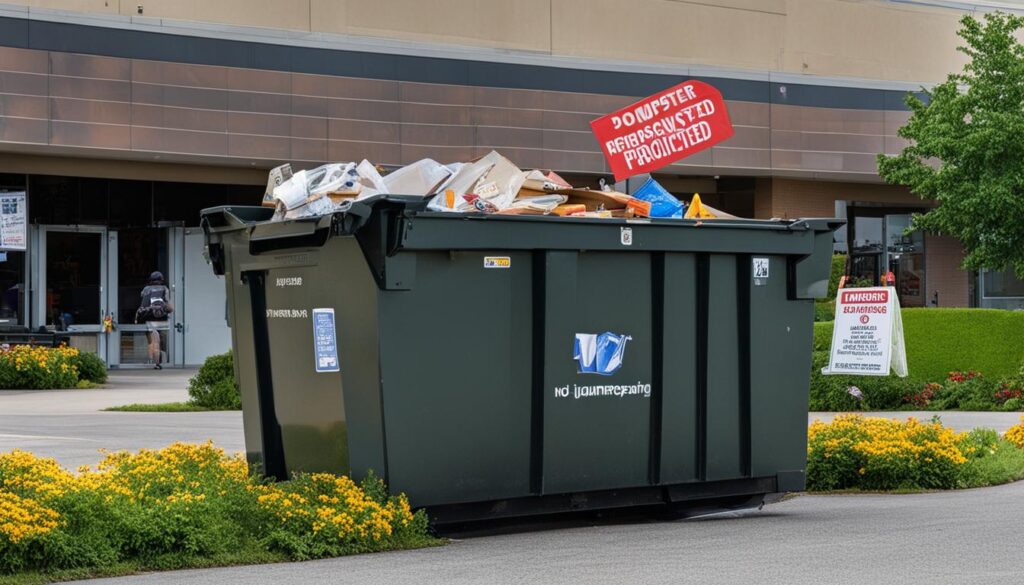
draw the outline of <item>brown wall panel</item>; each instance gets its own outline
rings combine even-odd
[[[534,129],[525,129],[501,127],[476,126],[475,143],[479,146],[484,146],[496,148],[515,148],[540,149],[545,147],[543,131]]]
[[[399,87],[399,100],[403,102],[470,106],[474,104],[475,91],[473,87],[422,83],[400,82]]]
[[[520,128],[543,129],[544,112],[540,110],[514,109],[484,106],[475,106],[470,108],[470,124],[485,126],[499,126]]]
[[[233,111],[228,113],[228,122],[227,131],[230,133],[277,136],[291,136],[291,116],[286,115],[266,114]]]
[[[8,47],[0,47],[0,71],[47,74],[49,71],[49,53],[44,51],[37,51]]]
[[[47,144],[49,139],[49,122],[45,120],[18,118],[8,118],[0,117],[0,142],[25,143]]]
[[[375,143],[332,139],[328,141],[328,160],[335,161],[357,161],[365,158],[375,164],[386,165],[395,165],[402,164],[402,158],[401,145],[394,143]]]
[[[473,126],[410,124],[402,123],[400,131],[401,143],[413,145],[462,146],[473,146],[475,134]]]
[[[591,114],[583,114],[567,112],[556,112],[545,110],[543,113],[543,126],[545,129],[562,130],[568,130],[586,132],[591,131],[590,122],[596,117]]]
[[[638,100],[641,96],[634,97],[605,95],[599,94],[558,92],[544,91],[543,96],[543,107],[548,110],[583,113],[591,114],[595,118],[605,114],[622,108]]]
[[[401,120],[401,111],[400,104],[396,102],[361,100],[353,99],[330,99],[328,103],[328,115],[333,118],[397,122]]]
[[[132,81],[156,84],[176,85],[214,89],[227,89],[227,67],[198,65],[180,63],[140,60],[132,60],[131,77]]]
[[[166,128],[215,132],[227,132],[227,112],[222,110],[212,110],[158,106],[139,104],[132,104],[132,124],[138,126],[162,127]]]
[[[93,124],[85,123],[53,121],[50,127],[50,143],[54,145],[126,150],[131,148],[131,127],[126,125]]]
[[[563,151],[550,151],[543,151],[542,167],[548,169],[582,172],[599,173],[605,172],[607,167],[603,155],[599,154],[580,153]]]
[[[485,106],[539,110],[544,108],[544,91],[530,90],[495,88],[475,87],[474,92],[474,105]]]
[[[472,146],[440,146],[432,145],[428,146],[407,144],[401,144],[400,149],[400,164],[408,164],[424,158],[430,158],[443,163],[467,161],[477,157],[481,154]]]
[[[131,95],[133,103],[217,110],[226,110],[228,105],[228,95],[226,90],[170,85],[159,85],[146,83],[134,82],[131,85]]]
[[[72,121],[128,125],[131,120],[131,104],[122,102],[60,98],[51,98],[50,103],[50,116],[55,121]]]
[[[290,159],[297,161],[309,161],[324,162],[328,161],[328,151],[327,147],[328,141],[324,139],[306,139],[293,137],[291,140],[291,154]]]
[[[589,132],[579,132],[552,130],[543,130],[543,142],[542,146],[546,149],[591,152],[600,152],[600,147],[595,136]]]
[[[883,134],[885,129],[884,112],[879,110],[861,110],[830,108],[821,108],[771,104],[771,125],[773,129],[812,132],[832,132],[856,134]]]
[[[724,168],[737,168],[760,169],[769,170],[771,167],[771,156],[769,151],[764,149],[747,149],[720,147],[715,147],[711,149],[712,155],[712,159],[714,166]]]
[[[48,104],[47,98],[40,96],[28,96],[22,95],[0,94],[0,116],[6,116],[30,118],[47,119],[49,115]]]
[[[228,134],[228,143],[227,152],[228,156],[246,158],[264,159],[274,161],[280,161],[289,159],[291,155],[291,138],[280,136],[260,136],[236,134]]]
[[[314,139],[326,139],[328,136],[328,119],[324,118],[320,118],[299,116],[289,116],[289,126],[290,136],[299,138]]]
[[[0,71],[0,93],[45,96],[49,95],[49,77],[44,75],[14,72]]]
[[[285,114],[291,114],[291,96],[284,94],[266,93],[242,91],[228,91],[228,109],[234,111]]]
[[[104,80],[58,76],[50,76],[49,85],[49,95],[56,97],[64,97],[123,102],[131,102],[131,90],[130,83],[126,81]]]
[[[292,82],[291,73],[265,70],[234,68],[227,68],[227,81],[229,90],[277,93],[289,95],[292,93]]]
[[[123,58],[118,58],[55,52],[50,52],[50,73],[54,75],[126,81],[131,80],[131,60]]]
[[[219,156],[227,156],[227,134],[215,132],[203,132],[154,128],[133,127],[131,132],[132,148],[136,150],[162,152]]]
[[[239,159],[259,159],[269,166],[274,158],[308,161],[368,159],[383,165],[427,157],[456,162],[497,148],[524,167],[538,166],[569,172],[607,174],[607,166],[588,124],[597,117],[635,101],[634,97],[582,93],[477,87],[351,78],[0,48],[0,116],[7,116],[2,140],[90,146],[102,149],[208,157],[210,163],[237,164]],[[907,120],[907,112],[819,108],[732,101],[727,103],[736,130],[733,138],[715,149],[701,152],[668,168],[682,174],[813,174],[877,182],[875,156],[878,151],[893,153],[907,143],[893,134]],[[16,121],[20,118],[37,118],[43,125]],[[49,121],[60,124],[50,137]]]
[[[458,125],[468,125],[470,118],[470,109],[463,106],[455,106],[433,105],[401,102],[400,106],[401,110],[401,122],[406,123],[431,124]]]
[[[332,118],[328,120],[328,137],[333,140],[383,142],[400,143],[400,125],[396,123],[355,120],[344,120]]]
[[[329,102],[327,98],[319,97],[297,95],[293,95],[291,101],[291,113],[300,116],[327,117],[329,114]]]

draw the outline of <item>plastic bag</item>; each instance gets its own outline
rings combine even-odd
[[[578,363],[578,373],[594,373],[602,375],[611,375],[622,366],[625,346],[627,341],[632,340],[631,336],[615,334],[611,332],[606,332],[599,334],[583,334],[579,333],[575,334],[574,357]]]
[[[648,180],[636,191],[632,194],[635,198],[651,202],[650,217],[655,218],[683,218],[684,204],[664,189],[659,183],[652,178],[648,178]]]

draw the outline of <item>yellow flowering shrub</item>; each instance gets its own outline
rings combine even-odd
[[[939,422],[923,423],[911,417],[902,422],[881,418],[868,418],[858,415],[841,415],[828,424],[817,420],[808,427],[808,445],[807,484],[809,490],[816,491],[857,488],[871,490],[914,489],[945,489],[957,487],[959,467],[967,463],[971,448],[964,439],[966,435],[944,427]]]
[[[163,449],[110,453],[94,468],[86,466],[73,473],[54,462],[22,451],[0,454],[0,574],[22,571],[104,566],[124,560],[164,567],[166,558],[184,554],[192,558],[259,549],[289,559],[302,559],[411,546],[428,542],[426,517],[421,511],[414,514],[404,496],[390,497],[380,481],[370,476],[360,487],[348,478],[325,474],[301,475],[288,482],[268,483],[252,475],[243,457],[227,455],[211,444],[174,444]]]
[[[1009,428],[1004,435],[1004,438],[1019,448],[1024,448],[1024,417],[1021,417],[1021,422]]]
[[[79,380],[79,372],[76,365],[79,355],[79,349],[66,347],[49,347],[18,345],[0,348],[0,389],[47,389],[74,388]]]

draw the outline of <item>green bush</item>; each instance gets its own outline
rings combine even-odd
[[[232,352],[208,357],[195,376],[189,380],[189,388],[190,404],[210,409],[221,410],[236,410],[241,408],[240,391],[235,381]]]
[[[1000,406],[995,397],[998,385],[984,377],[982,374],[973,372],[963,375],[958,372],[953,372],[947,380],[943,382],[928,406],[929,410],[952,410],[985,411],[993,410]]]
[[[813,351],[830,351],[834,328],[834,323],[830,322],[823,322],[819,323],[815,323],[813,327]]]
[[[816,300],[814,303],[814,322],[830,322],[834,320],[835,306],[834,300]]]
[[[829,351],[815,351],[813,355],[810,387],[809,410],[836,412],[864,410],[897,410],[904,407],[904,396],[916,391],[923,383],[913,378],[901,378],[895,375],[881,376],[825,375],[820,370],[828,365]],[[858,398],[851,392],[851,388],[855,388],[862,395]]]
[[[53,348],[49,347],[20,345],[0,350],[0,389],[62,389],[75,388],[79,381],[75,361],[79,353],[79,349],[64,347]]]
[[[300,475],[288,482],[270,483],[252,474],[242,455],[229,456],[210,444],[194,445],[177,443],[163,449],[110,453],[96,468],[70,473],[51,459],[43,459],[22,451],[0,454],[0,576],[31,571],[91,570],[99,572],[126,564],[131,569],[163,569],[205,564],[218,559],[270,561],[295,560],[436,544],[428,535],[425,513],[412,511],[405,496],[389,496],[381,481],[371,477],[361,487],[347,477],[327,474]]]
[[[96,354],[89,352],[80,352],[73,360],[78,371],[79,379],[88,381],[97,384],[106,383],[108,374],[107,367],[103,360]]]
[[[834,254],[832,257],[828,292],[826,300],[834,301],[837,295],[839,281],[845,273],[847,259],[847,255],[843,254]]]

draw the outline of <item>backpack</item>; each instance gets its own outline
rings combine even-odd
[[[151,286],[146,292],[142,299],[141,304],[137,312],[136,321],[157,321],[164,320],[172,310],[167,303],[165,298],[167,291],[166,287],[160,286]]]

